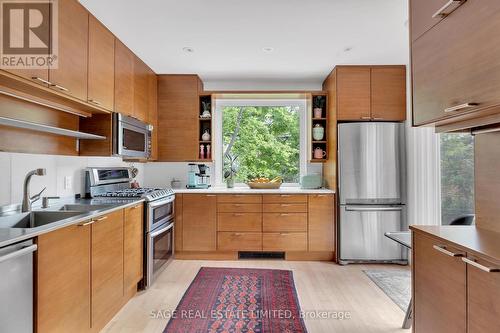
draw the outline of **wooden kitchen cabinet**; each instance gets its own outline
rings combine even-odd
[[[262,251],[262,233],[258,232],[254,233],[248,232],[218,232],[218,244],[217,249],[223,251]]]
[[[331,194],[313,194],[308,196],[308,251],[335,251],[335,197]]]
[[[158,75],[158,161],[194,161],[198,160],[199,152],[199,94],[203,89],[201,81],[197,75]]]
[[[119,40],[115,38],[115,66],[114,73],[115,77],[114,100],[115,100],[114,111],[129,116],[134,116],[134,67],[135,55]]]
[[[467,313],[466,308],[466,265],[461,259],[466,253],[442,241],[414,232],[413,237],[413,279],[414,333],[430,333],[434,332],[445,333],[455,333],[466,332]]]
[[[97,331],[106,325],[109,321],[123,305],[124,279],[124,262],[123,258],[124,250],[124,214],[123,209],[109,214],[95,218],[92,227],[92,246],[91,250],[92,256],[92,329]]]
[[[500,271],[493,271],[489,272],[473,266],[469,265],[467,269],[467,333],[500,332],[500,307],[499,303],[500,297]],[[469,255],[469,259],[478,263],[486,268],[500,269],[500,261],[489,261],[477,258]]]
[[[414,41],[421,36],[427,31],[440,22],[444,17],[439,15],[434,17],[434,14],[440,9],[449,1],[446,0],[410,0],[410,7],[411,17],[410,24],[411,26],[410,31],[411,37],[411,41]]]
[[[36,253],[37,259],[36,316],[36,332],[40,333],[63,332],[85,332],[90,330],[91,268],[90,248],[91,242],[91,225],[73,225],[48,233],[39,236],[37,241],[38,249]]]
[[[144,121],[148,121],[148,116],[149,100],[148,102],[149,95],[148,88],[149,90],[148,68],[138,57],[134,57],[134,117],[140,120]]]
[[[332,97],[336,111],[338,121],[404,121],[406,118],[406,67],[397,65],[391,66],[337,66],[325,82],[330,82],[334,80],[333,86],[335,90]],[[325,86],[324,89],[329,88]]]
[[[292,233],[285,232],[281,233],[263,233],[262,238],[262,246],[264,251],[307,251],[307,233]]]
[[[150,160],[158,160],[158,88],[157,75],[149,68],[148,79],[148,116],[148,123],[153,126],[152,137],[151,139],[152,141],[151,155]]]
[[[182,245],[183,251],[215,251],[217,246],[216,242],[217,224],[217,209],[216,196],[209,194],[183,194],[182,223]]]
[[[500,2],[492,0],[466,1],[457,9],[413,42],[411,47],[412,61],[413,99],[413,122],[415,126],[438,123],[438,125],[465,120],[470,121],[461,128],[468,128],[497,122],[500,109],[500,44],[491,42],[497,39],[500,26]],[[426,2],[412,0],[411,7],[412,26],[422,24],[420,14]],[[497,114],[496,119],[480,121],[477,126],[474,121],[484,115]]]
[[[124,260],[124,292],[126,295],[133,294],[137,291],[137,284],[143,277],[143,248],[144,244],[143,221],[143,205],[141,202],[140,204],[124,209],[124,252],[123,256]]]
[[[89,27],[88,66],[88,102],[104,108],[110,111],[114,111],[114,82],[115,78],[114,71],[114,48],[115,38],[113,34],[108,30],[93,16],[89,14]]]
[[[76,0],[58,0],[58,64],[57,68],[50,68],[49,73],[49,80],[53,89],[72,96],[81,100],[87,101],[87,87],[88,71],[87,67],[88,59],[87,49],[88,47],[89,25],[89,15],[86,9]]]

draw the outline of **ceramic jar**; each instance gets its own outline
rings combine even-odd
[[[211,136],[208,129],[205,129],[203,134],[202,135],[202,140],[205,141],[210,141],[211,137]]]
[[[322,141],[324,137],[324,127],[320,124],[315,124],[313,128],[313,134],[312,132],[313,140],[316,141]]]
[[[322,110],[323,112],[322,108],[314,108],[313,111],[313,117],[316,119],[322,118]]]

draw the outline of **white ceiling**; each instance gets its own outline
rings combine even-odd
[[[196,73],[206,82],[218,82],[220,86],[240,85],[256,90],[255,82],[267,83],[267,86],[278,86],[283,82],[296,82],[298,86],[319,85],[336,64],[407,64],[408,58],[407,0],[140,0],[79,0],[85,6],[119,38],[157,73]],[[183,47],[193,47],[194,53],[184,53]],[[269,54],[262,50],[266,47],[271,47],[275,50]]]

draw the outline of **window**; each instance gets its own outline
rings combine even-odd
[[[473,136],[469,134],[464,134],[446,133],[440,135],[441,177],[441,216],[442,224],[446,225],[458,217],[468,214],[474,214],[474,161]]]
[[[234,157],[237,157],[235,164],[237,171],[235,178],[235,183],[244,183],[251,179],[258,177],[266,177],[270,179],[277,177],[282,177],[284,183],[291,183],[295,184],[299,182],[305,156],[302,152],[302,142],[305,138],[304,130],[301,130],[305,113],[305,101],[287,103],[272,101],[254,101],[247,103],[233,101],[232,103],[219,104],[217,108],[222,118],[222,147],[220,152],[221,168],[221,175],[229,168],[228,159],[223,156],[231,142],[234,133],[237,132],[229,153]],[[222,183],[225,178],[221,176]]]

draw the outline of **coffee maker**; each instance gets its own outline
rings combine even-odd
[[[186,188],[191,189],[206,189],[210,187],[210,180],[209,167],[205,164],[188,163],[188,180]]]

